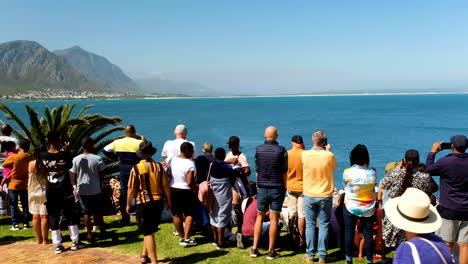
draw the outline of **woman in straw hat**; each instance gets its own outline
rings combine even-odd
[[[397,249],[393,263],[396,264],[402,263],[407,264],[443,264],[454,263],[450,253],[447,247],[442,239],[433,233],[441,227],[442,221],[435,207],[431,204],[429,196],[421,190],[414,188],[407,188],[405,192],[399,197],[394,198],[388,201],[385,206],[386,215],[393,225],[405,231],[406,237],[408,241],[400,245]]]

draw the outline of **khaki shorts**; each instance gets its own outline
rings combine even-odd
[[[288,191],[288,212],[290,217],[292,217],[294,213],[298,212],[298,218],[303,219],[305,218],[304,197],[303,193],[301,192]]]
[[[450,220],[449,220],[442,218],[442,224],[441,228],[437,231],[437,235],[438,235],[446,242],[453,243],[457,242],[458,243],[468,243],[468,221]]]

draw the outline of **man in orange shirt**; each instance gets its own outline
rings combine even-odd
[[[11,177],[8,184],[8,190],[10,201],[10,209],[13,225],[11,229],[15,231],[19,230],[19,221],[20,219],[18,205],[18,198],[20,199],[23,210],[23,229],[27,229],[30,228],[29,223],[30,215],[28,205],[28,194],[27,190],[28,178],[28,163],[32,160],[32,156],[28,153],[30,146],[30,142],[25,140],[20,142],[19,147],[19,152],[8,157],[2,167],[11,169]]]
[[[298,215],[298,226],[300,237],[299,246],[302,247],[305,242],[305,212],[303,198],[304,200],[303,189],[303,175],[302,152],[304,151],[304,147],[303,140],[302,136],[296,135],[292,137],[292,148],[288,152],[288,169],[286,182],[286,186],[288,194],[288,208],[289,220],[291,221],[295,213],[299,214]]]
[[[312,150],[302,152],[303,172],[303,181],[304,203],[306,214],[306,233],[307,253],[304,257],[304,260],[309,263],[314,263],[313,258],[318,251],[319,257],[319,263],[326,263],[328,231],[333,199],[334,186],[333,171],[337,169],[337,165],[335,157],[330,150],[330,146],[327,142],[327,134],[323,131],[319,130],[314,132],[312,137],[313,145]],[[319,220],[318,248],[315,245],[316,232],[315,231],[317,216]]]

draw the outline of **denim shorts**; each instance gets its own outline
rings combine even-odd
[[[270,211],[280,213],[282,212],[283,202],[285,197],[286,191],[285,189],[279,188],[281,189],[273,188],[259,188],[258,187],[256,199],[257,197],[257,210],[258,212],[262,212],[264,213],[270,210]]]

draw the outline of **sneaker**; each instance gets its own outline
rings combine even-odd
[[[268,260],[272,260],[280,257],[280,253],[279,255],[276,251],[272,250],[274,251],[269,251],[266,258]]]
[[[238,233],[236,234],[237,248],[244,249],[245,247],[243,241],[243,235],[240,233]]]
[[[10,230],[15,231],[16,231],[20,230],[19,225],[13,225],[10,229]]]
[[[258,249],[254,249],[252,248],[250,252],[250,257],[252,258],[256,258],[260,256],[260,251],[259,253]]]
[[[55,249],[55,254],[61,254],[64,250],[64,248],[61,244],[60,246],[56,246]]]
[[[78,243],[73,242],[71,248],[69,248],[73,251],[78,251],[76,250],[84,248],[84,244],[83,246],[82,244],[78,242]]]
[[[216,249],[219,250],[224,250],[228,248],[229,247],[225,244],[217,244]]]
[[[186,245],[187,247],[187,243],[185,239],[181,238],[180,240],[179,238],[179,243],[180,245],[185,247]]]
[[[185,244],[186,242],[187,246],[196,246],[197,244],[194,240],[190,239],[185,239]]]
[[[177,230],[175,229],[174,228],[173,233],[175,236],[179,236],[179,234]]]
[[[24,224],[23,227],[24,230],[29,229],[32,227],[28,224]]]

